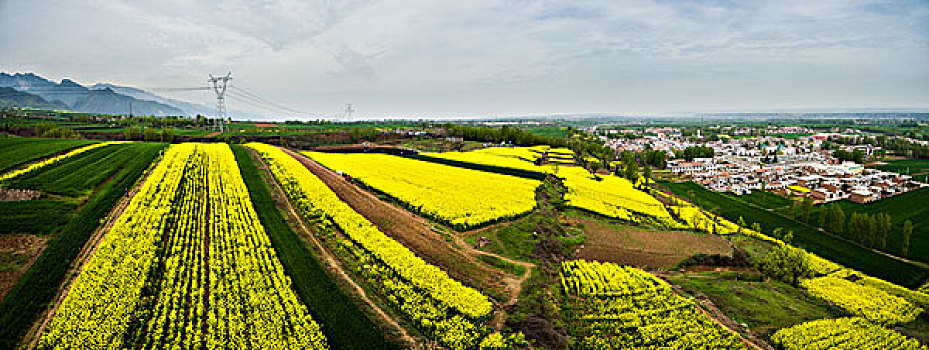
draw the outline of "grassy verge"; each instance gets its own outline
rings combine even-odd
[[[867,274],[908,287],[916,287],[929,276],[929,269],[883,255],[848,241],[819,231],[816,227],[736,198],[708,190],[692,182],[682,183],[663,182],[662,184],[678,195],[689,199],[703,208],[714,210],[730,221],[737,222],[741,216],[747,225],[759,223],[764,234],[772,235],[775,228],[782,228],[784,233],[792,230],[794,235],[793,244],[842,265],[859,270]]]
[[[703,272],[701,273],[688,273],[669,276],[670,282],[681,287],[690,294],[702,294],[708,297],[723,313],[736,322],[747,324],[754,332],[766,338],[779,329],[812,320],[839,316],[843,313],[826,302],[811,296],[798,289],[776,281],[762,282],[758,273],[723,272]]]
[[[109,212],[114,205],[124,194],[126,188],[131,187],[160,152],[164,145],[160,147],[152,147],[140,153],[114,173],[108,182],[103,183],[85,204],[54,238],[50,239],[46,248],[33,265],[23,276],[17,284],[0,304],[0,349],[12,349],[55,295],[71,264],[100,222]]]
[[[525,273],[526,267],[521,265],[515,264],[508,261],[502,259],[496,256],[482,254],[478,256],[479,259],[487,264],[500,269],[512,275],[521,276]]]
[[[261,178],[257,168],[245,149],[240,146],[233,146],[233,151],[254,206],[276,252],[292,281],[295,290],[320,326],[330,346],[334,349],[391,349],[397,347],[385,338],[383,334],[329,277],[309,250],[300,239],[297,234],[292,231],[276,206],[266,184]]]

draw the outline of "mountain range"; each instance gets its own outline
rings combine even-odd
[[[89,86],[84,86],[69,79],[64,79],[57,83],[32,73],[19,73],[9,74],[0,72],[0,89],[7,88],[0,91],[0,106],[10,106],[46,109],[57,109],[91,113],[167,116],[194,116],[198,114],[209,116],[213,115],[215,110],[206,106],[161,96],[154,93],[137,88],[104,83],[99,83]]]

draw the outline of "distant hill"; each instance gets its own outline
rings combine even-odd
[[[72,105],[72,109],[81,112],[88,112],[110,114],[130,114],[130,110],[133,115],[154,115],[159,116],[180,115],[184,115],[184,111],[174,107],[154,101],[142,100],[119,94],[108,88],[101,90],[89,90],[85,97],[79,100]]]
[[[68,105],[61,101],[57,100],[50,102],[40,96],[24,92],[22,92],[10,87],[0,87],[0,107],[19,107],[41,109],[45,109],[64,110],[69,109]]]
[[[59,84],[32,73],[19,73],[9,74],[0,72],[0,87],[10,88],[40,97],[48,103],[60,102],[56,108],[81,112],[112,114],[129,114],[131,104],[132,114],[137,115],[174,116],[193,116],[198,114],[211,115],[212,108],[178,100],[165,98],[137,88],[118,86],[110,84],[97,84],[88,88],[68,79],[63,79]]]
[[[108,83],[99,83],[89,86],[91,90],[100,90],[108,88],[119,94],[129,96],[137,99],[157,102],[177,108],[182,110],[184,115],[193,116],[198,114],[207,116],[215,114],[215,108],[170,98],[166,98],[151,92],[133,87],[122,86]],[[203,93],[212,98],[212,92],[204,91]]]

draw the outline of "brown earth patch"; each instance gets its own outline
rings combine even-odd
[[[6,234],[0,236],[0,300],[2,300],[6,295],[18,282],[22,276],[36,260],[46,245],[47,238],[39,236],[27,234]]]
[[[441,234],[443,227],[398,207],[381,200],[374,195],[349,182],[344,178],[302,155],[285,149],[285,151],[298,160],[335,192],[339,198],[378,227],[382,232],[395,239],[429,263],[438,266],[453,278],[466,284],[478,288],[498,297],[505,297],[511,294],[507,282],[515,279],[465,253],[452,243],[456,240],[452,237],[446,238]]]
[[[583,232],[587,235],[587,241],[578,249],[577,258],[582,259],[616,263],[620,264],[651,268],[668,268],[675,267],[680,261],[697,253],[731,255],[732,249],[724,238],[717,235],[682,232],[649,230],[637,227],[624,226],[600,222],[592,219],[576,217],[567,217],[563,219],[575,227],[583,228]]]
[[[42,194],[42,192],[34,190],[22,189],[0,189],[0,201],[17,201],[32,200],[40,198]]]

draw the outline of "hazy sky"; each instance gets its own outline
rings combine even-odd
[[[284,1],[240,0],[178,1],[0,0],[0,71],[31,71],[51,79],[71,78],[81,83],[109,82],[146,88],[203,86],[207,75],[233,71],[233,84],[267,100],[316,115],[338,113],[348,101],[354,103],[357,117],[461,117],[572,113],[649,114],[684,111],[813,108],[912,107],[929,108],[929,1],[623,1],[486,1],[482,0]],[[180,92],[167,95],[209,105],[213,102],[207,92]],[[256,108],[239,99],[229,98],[229,109],[251,110],[282,117],[294,116]]]

